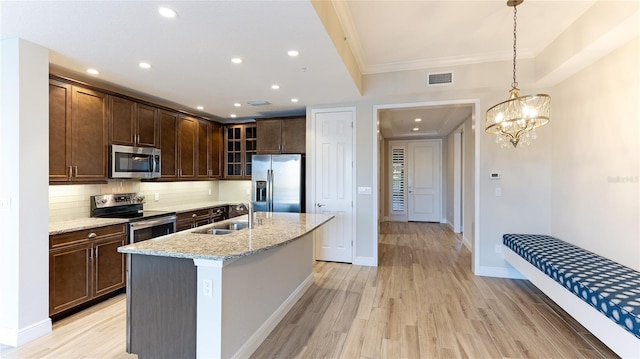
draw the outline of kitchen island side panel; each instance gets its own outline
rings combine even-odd
[[[305,280],[313,274],[313,238],[311,233],[307,235],[286,245],[235,262],[224,268],[223,273],[222,306],[224,310],[222,314],[222,358],[233,358],[243,346],[278,310]]]
[[[138,355],[139,359],[152,358],[157,359],[196,358],[196,297],[197,271],[192,259],[190,259],[129,254],[129,265],[127,293],[127,351]]]

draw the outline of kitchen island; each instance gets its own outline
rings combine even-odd
[[[121,247],[118,251],[128,254],[127,292],[127,351],[141,358],[217,358],[248,357],[260,344],[313,282],[313,231],[333,218],[325,215],[311,214],[257,212],[254,227],[237,230],[226,234],[209,234],[212,228],[223,228],[229,223],[248,220],[245,216]]]

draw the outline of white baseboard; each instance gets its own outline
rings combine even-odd
[[[14,347],[18,347],[51,332],[52,330],[52,322],[50,318],[47,318],[43,320],[21,329],[0,328],[0,344],[6,345]]]
[[[366,266],[371,266],[375,267],[378,265],[377,262],[374,257],[355,257],[353,263],[351,264],[355,265]]]
[[[575,295],[571,292],[548,276],[509,248],[505,247],[504,253],[505,259],[525,275],[528,280],[544,293],[606,345],[622,358],[640,358],[640,340],[632,334]]]
[[[465,247],[467,247],[468,250],[473,253],[473,249],[470,241],[464,236],[464,231],[463,233],[462,240]]]
[[[314,277],[312,272],[291,294],[276,310],[241,347],[231,358],[249,358],[267,337],[271,332],[304,294],[313,283]]]
[[[482,276],[502,278],[515,279],[527,279],[519,271],[514,268],[502,267],[496,267],[480,266],[478,272],[474,275]]]

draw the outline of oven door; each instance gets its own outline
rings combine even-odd
[[[175,214],[170,216],[160,217],[151,219],[138,221],[129,223],[129,244],[134,243],[150,239],[169,234],[174,233],[176,229],[176,218]]]

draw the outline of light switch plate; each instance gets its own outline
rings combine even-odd
[[[372,191],[371,187],[358,187],[358,194],[369,194],[373,193],[370,191]]]
[[[0,198],[0,211],[9,211],[11,208],[11,198]]]

